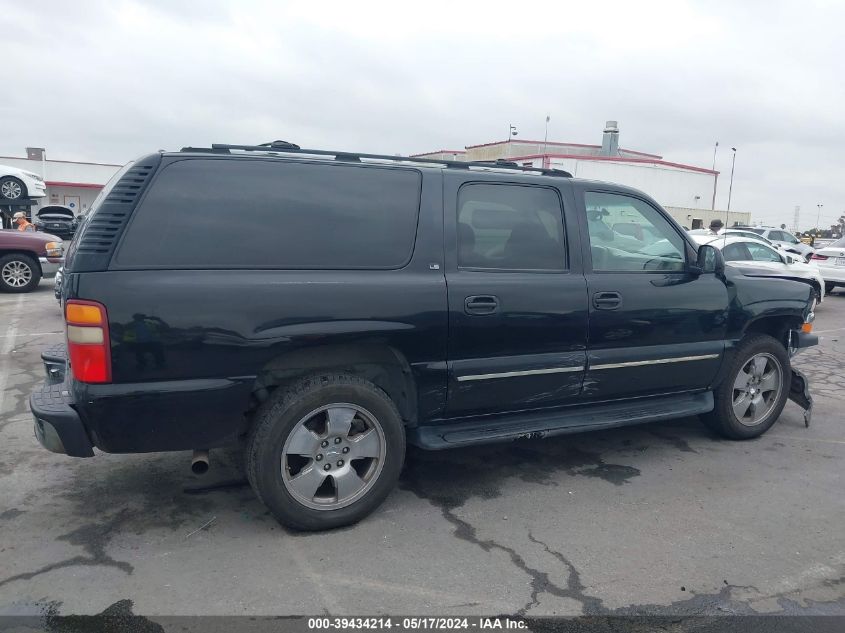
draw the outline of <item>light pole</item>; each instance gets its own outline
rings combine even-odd
[[[545,128],[544,143],[543,152],[545,156],[548,134],[548,126],[550,119],[550,115],[547,115],[545,119]]]
[[[732,159],[731,176],[730,177],[729,194],[727,208],[728,215],[730,211],[731,198],[732,194],[732,185],[733,181],[735,164],[736,152],[737,151],[735,147],[730,148],[733,152]]]
[[[714,147],[713,159],[712,172],[713,170],[714,184],[713,193],[711,206],[711,210],[715,210],[715,202],[717,187],[717,182],[718,176],[715,172],[716,155],[719,144],[718,140]]]
[[[509,141],[511,136],[515,137],[518,133],[516,127],[509,123],[509,127],[508,140]]]
[[[817,204],[818,213],[817,214],[817,220],[816,224],[815,231],[816,236],[819,236],[819,227],[821,211],[824,205],[822,204]]]

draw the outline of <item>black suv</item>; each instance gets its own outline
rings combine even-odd
[[[725,264],[716,248],[696,245],[657,203],[639,191],[611,184],[573,179],[563,171],[523,168],[510,163],[464,163],[309,150],[278,141],[267,146],[217,146],[154,154],[127,165],[104,189],[68,250],[62,292],[68,347],[45,353],[49,379],[31,398],[37,438],[47,449],[80,457],[93,456],[93,447],[112,453],[193,450],[201,467],[208,449],[243,442],[249,482],[280,522],[299,529],[322,529],[355,522],[374,510],[395,487],[408,442],[429,450],[534,438],[696,415],[729,439],[760,436],[776,421],[790,395],[809,409],[805,380],[790,368],[790,354],[813,343],[811,289],[804,283],[747,276]],[[614,223],[642,225],[634,236],[612,231]]]

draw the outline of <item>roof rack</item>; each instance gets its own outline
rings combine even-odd
[[[363,159],[386,160],[398,162],[408,162],[422,164],[434,164],[456,169],[466,169],[473,167],[508,169],[545,175],[571,178],[572,174],[564,170],[522,166],[514,162],[503,159],[488,161],[458,161],[441,159],[408,157],[402,156],[328,150],[304,149],[293,143],[281,140],[255,145],[212,144],[210,148],[182,147],[181,152],[197,152],[230,153],[231,150],[265,152],[275,155],[280,154],[303,154],[319,156],[333,156],[336,161],[359,162]]]

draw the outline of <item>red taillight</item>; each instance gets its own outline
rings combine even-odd
[[[104,306],[98,302],[78,300],[67,300],[65,310],[65,315],[69,357],[74,377],[80,382],[93,383],[111,383],[111,372],[110,349],[107,314]]]
[[[830,257],[815,253],[811,255],[811,260],[826,260]]]

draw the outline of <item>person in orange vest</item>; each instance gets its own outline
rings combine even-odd
[[[16,212],[13,216],[13,220],[18,226],[18,231],[35,231],[35,226],[27,220],[25,213],[21,212]]]

